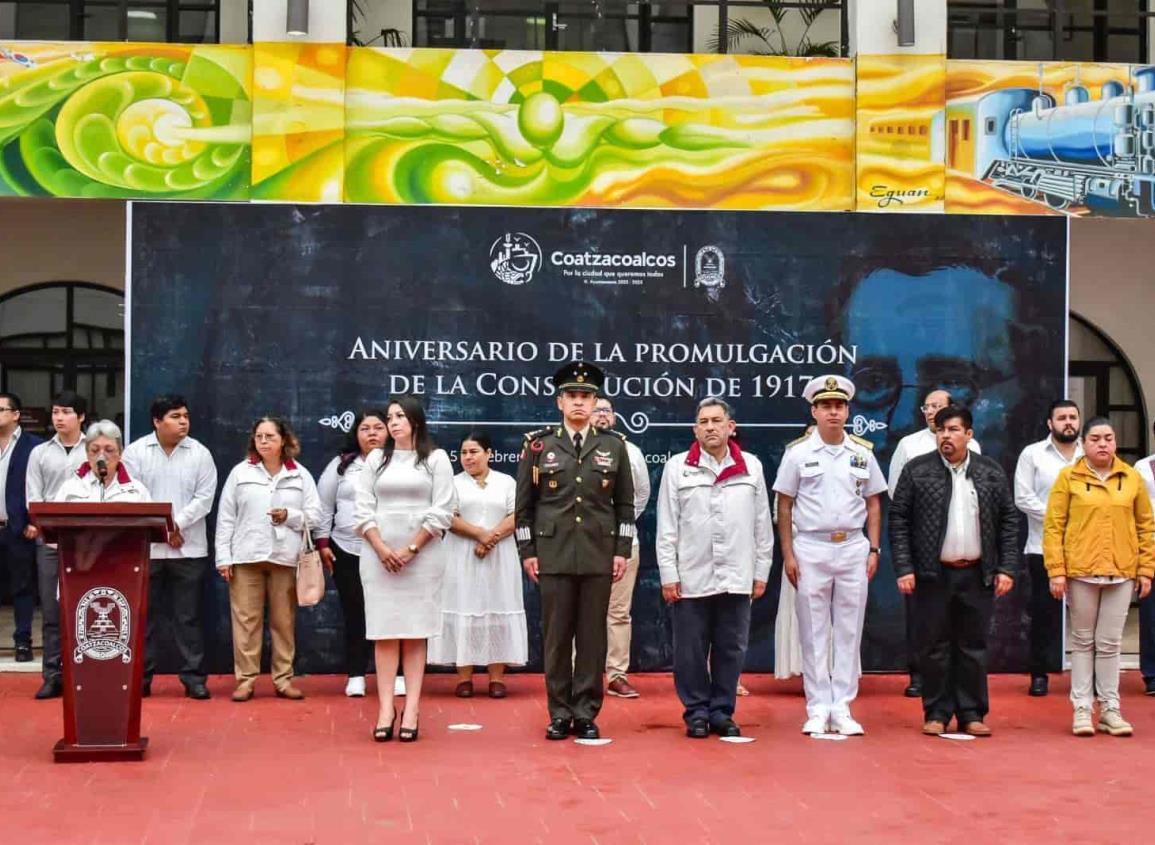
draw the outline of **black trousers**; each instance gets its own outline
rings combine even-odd
[[[359,571],[360,557],[344,550],[340,545],[331,540],[330,544],[335,556],[333,576],[342,608],[344,626],[346,674],[352,677],[367,675],[370,647],[365,637],[365,604],[363,587]]]
[[[59,593],[59,556],[57,548],[42,544],[37,546],[36,553],[38,580],[38,588],[41,602],[43,655],[42,660],[42,676],[45,680],[62,679],[62,668]]]
[[[682,599],[672,605],[674,682],[676,691],[684,707],[683,720],[705,719],[713,726],[731,719],[735,711],[737,686],[747,651],[752,598],[748,595],[720,594],[706,597]]]
[[[165,628],[169,628],[180,659],[179,678],[186,686],[205,682],[202,607],[203,580],[209,566],[208,557],[154,559],[150,560],[147,644],[144,677],[147,682],[155,675],[159,642]]]
[[[1139,632],[1140,666],[1142,676],[1145,682],[1155,678],[1155,589],[1147,597],[1139,602]]]
[[[924,715],[926,719],[948,722],[954,715],[961,726],[970,721],[982,720],[989,711],[987,679],[987,640],[993,608],[993,589],[984,585],[981,564],[961,569],[942,567],[937,580],[918,577],[914,597],[919,666],[922,674]]]
[[[1032,676],[1041,676],[1062,671],[1062,603],[1051,596],[1048,575],[1045,568],[1042,555],[1025,554],[1025,565],[1030,581],[1029,609],[1030,615],[1030,658],[1029,671]]]
[[[35,606],[36,584],[36,544],[5,527],[0,527],[0,571],[6,575],[7,589],[12,598],[15,619],[14,640],[15,645],[30,645],[32,620]]]
[[[550,718],[595,719],[601,708],[604,694],[603,675],[607,650],[607,616],[612,583],[612,575],[539,575],[541,595],[545,681]]]
[[[913,595],[904,595],[905,628],[908,672],[912,679],[917,678],[920,674],[918,666],[918,650],[915,621],[915,604]]]

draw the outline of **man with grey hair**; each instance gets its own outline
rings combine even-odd
[[[635,534],[631,554],[623,577],[612,585],[607,623],[607,656],[606,661],[607,693],[622,698],[638,698],[640,693],[629,682],[627,675],[629,664],[632,627],[631,611],[633,594],[640,561],[640,544]],[[635,522],[640,518],[648,503],[651,491],[649,475],[644,456],[636,445],[624,440],[634,483],[634,504]],[[603,430],[611,430],[615,427],[616,419],[612,403],[608,397],[599,396],[595,403],[592,422],[594,427]]]
[[[705,739],[712,732],[725,737],[740,736],[740,730],[733,720],[738,682],[748,646],[751,602],[764,594],[772,562],[773,538],[768,494],[760,459],[742,450],[733,436],[736,426],[729,403],[719,397],[708,397],[699,403],[693,428],[696,440],[688,451],[672,456],[664,468],[658,500],[657,553],[663,597],[672,608],[675,688],[682,702],[688,737]]]

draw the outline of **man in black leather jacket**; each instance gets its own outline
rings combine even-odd
[[[898,482],[889,517],[889,534],[899,591],[914,596],[915,640],[923,675],[924,734],[941,735],[953,716],[957,719],[959,729],[977,737],[991,735],[984,719],[990,707],[987,691],[987,637],[995,598],[1010,592],[1019,568],[1019,519],[1008,478],[996,460],[969,452],[967,445],[973,434],[969,410],[951,405],[936,414],[938,451],[914,459],[906,465]]]

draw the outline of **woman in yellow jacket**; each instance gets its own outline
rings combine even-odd
[[[1100,417],[1090,420],[1084,430],[1084,457],[1060,472],[1050,495],[1044,522],[1043,552],[1052,595],[1057,599],[1067,596],[1071,628],[1071,698],[1074,709],[1073,733],[1078,736],[1093,736],[1092,706],[1096,696],[1100,705],[1098,730],[1117,736],[1131,736],[1133,727],[1121,716],[1119,701],[1119,663],[1121,639],[1132,596],[1137,589],[1141,599],[1149,593],[1155,569],[1155,526],[1150,498],[1137,471],[1116,457],[1115,433],[1108,419]]]

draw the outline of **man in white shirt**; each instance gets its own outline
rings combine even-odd
[[[1028,537],[1023,551],[1025,568],[1030,578],[1030,696],[1046,696],[1049,687],[1048,672],[1061,671],[1062,649],[1062,604],[1051,596],[1049,578],[1043,563],[1042,545],[1043,523],[1050,492],[1061,470],[1077,461],[1083,454],[1079,433],[1081,424],[1079,408],[1075,402],[1064,398],[1051,403],[1047,422],[1049,437],[1025,447],[1017,462],[1014,480],[1015,505],[1028,519]]]
[[[142,694],[151,695],[151,682],[156,668],[157,642],[164,618],[171,617],[172,635],[181,659],[179,676],[188,698],[203,700],[211,697],[205,683],[203,627],[201,604],[204,574],[209,570],[206,519],[211,510],[217,487],[217,469],[209,451],[189,435],[190,418],[187,403],[182,396],[158,396],[152,403],[150,411],[154,432],[136,440],[125,451],[123,460],[132,476],[142,480],[156,502],[171,502],[176,529],[165,543],[155,543],[151,547],[147,649]]]
[[[59,489],[87,459],[82,428],[86,420],[87,404],[86,399],[73,391],[64,391],[53,398],[51,417],[55,433],[52,439],[35,447],[29,455],[26,479],[26,499],[28,503],[53,501]],[[42,611],[42,637],[43,647],[42,670],[43,684],[34,696],[41,700],[62,696],[62,674],[58,584],[59,557],[56,546],[40,543],[37,549],[38,584]],[[39,530],[29,524],[23,533],[27,539],[40,539]]]
[[[934,389],[927,393],[920,408],[927,426],[911,434],[904,436],[897,444],[890,460],[888,482],[888,495],[892,501],[904,466],[913,458],[936,451],[937,447],[934,422],[935,415],[952,402],[951,393],[942,389]],[[907,659],[910,682],[904,692],[904,696],[916,698],[922,695],[921,677],[917,667],[913,631],[913,601],[911,596],[905,596],[904,601]],[[982,454],[979,442],[972,438],[967,448],[977,454]]]
[[[722,736],[740,736],[740,727],[733,721],[738,683],[748,645],[751,602],[764,594],[772,562],[773,542],[770,507],[762,466],[758,458],[741,450],[733,436],[736,426],[730,406],[720,398],[708,397],[699,403],[694,430],[696,441],[689,451],[672,456],[664,468],[658,502],[657,555],[664,599],[672,608],[675,688],[684,706],[683,716],[690,738],[706,738],[712,732]]]
[[[1139,602],[1139,633],[1140,667],[1147,695],[1155,695],[1155,601],[1150,594]],[[1143,480],[1154,505],[1155,503],[1155,453],[1140,460],[1135,464],[1135,468]]]
[[[622,698],[638,698],[640,693],[629,683],[627,675],[629,664],[632,627],[631,613],[632,601],[640,559],[639,539],[635,535],[631,554],[624,576],[612,585],[607,624],[607,648],[606,673],[608,680],[607,693]],[[639,519],[648,504],[651,490],[648,468],[641,450],[633,443],[624,441],[633,478],[635,520]],[[593,426],[603,431],[615,428],[616,419],[611,401],[602,395],[596,399],[592,421]]]
[[[851,716],[850,705],[859,690],[861,640],[870,580],[877,570],[881,529],[881,496],[887,485],[867,440],[846,434],[845,428],[855,387],[851,380],[833,374],[812,379],[802,391],[815,422],[814,430],[786,448],[774,485],[785,576],[795,588],[808,716],[801,731],[807,734],[837,733],[846,736],[862,735],[865,729]]]

